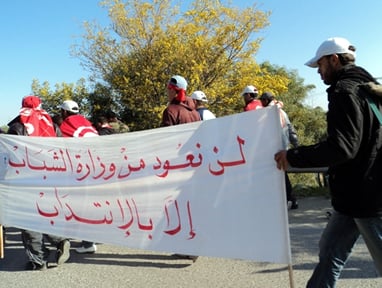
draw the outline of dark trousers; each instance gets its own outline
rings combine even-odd
[[[32,231],[26,230],[22,230],[21,233],[23,244],[29,261],[37,264],[41,265],[46,262],[49,256],[49,249],[45,245],[45,237],[53,246],[57,247],[61,241],[67,240],[62,237],[51,235],[43,234],[39,232]]]
[[[296,200],[295,196],[293,195],[292,186],[289,178],[287,173],[285,171],[285,177],[286,193],[287,201],[290,201],[295,202]]]

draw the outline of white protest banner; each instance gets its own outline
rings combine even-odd
[[[138,132],[88,138],[49,138],[6,135],[0,135],[0,223],[6,226],[22,228],[82,240],[86,240],[148,250],[206,256],[235,258],[278,263],[291,263],[291,257],[283,172],[277,170],[273,156],[281,148],[281,130],[277,108],[267,108],[206,121]]]

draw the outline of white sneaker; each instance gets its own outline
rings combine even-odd
[[[97,249],[97,246],[95,244],[91,245],[93,246],[87,247],[82,246],[75,249],[76,252],[80,254],[89,253],[95,253]]]

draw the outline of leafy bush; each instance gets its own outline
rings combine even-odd
[[[302,197],[321,196],[325,196],[329,197],[330,196],[329,192],[329,188],[324,183],[321,175],[314,173],[297,173],[299,174],[289,173],[289,177],[293,187],[293,191],[294,195],[300,198]]]

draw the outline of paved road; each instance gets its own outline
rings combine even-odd
[[[25,287],[57,288],[66,287],[105,287],[109,288],[120,287],[137,287],[152,288],[174,287],[243,288],[273,288],[290,287],[288,268],[284,265],[228,259],[201,257],[194,263],[188,260],[177,260],[167,254],[155,252],[135,250],[107,245],[98,245],[99,250],[96,254],[86,255],[79,255],[72,251],[70,261],[59,267],[52,267],[44,271],[24,271],[23,267],[26,260],[20,240],[20,233],[16,230],[9,230],[7,234],[7,240],[5,248],[5,258],[0,260],[0,287],[20,288]],[[300,199],[300,209],[288,211],[289,216],[293,263],[293,279],[296,288],[303,287],[310,275],[317,259],[317,243],[326,221],[325,213],[330,210],[330,204],[328,199],[319,197]],[[339,288],[355,288],[382,287],[382,278],[377,278],[372,261],[362,240],[360,240],[355,249],[338,284]],[[78,246],[79,242],[73,241],[72,246]]]

